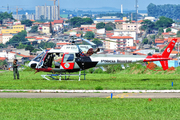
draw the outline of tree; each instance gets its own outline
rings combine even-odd
[[[32,26],[31,30],[28,32],[33,33],[37,33],[38,31],[38,26]]]
[[[24,30],[18,33],[18,34],[13,36],[10,40],[8,40],[10,41],[5,44],[8,45],[19,46],[19,44],[20,42],[25,43],[28,41],[25,37],[27,36],[27,32]]]
[[[174,22],[171,18],[167,18],[163,16],[161,17],[160,17],[158,21],[156,23],[156,28],[161,28],[159,27],[163,28],[167,28],[172,26],[172,22],[173,24]]]
[[[179,19],[180,17],[180,5],[167,4],[161,5],[157,5],[150,3],[147,8],[148,14],[148,16],[158,17],[163,16],[173,19]]]
[[[42,41],[39,45],[38,43],[38,48],[43,48],[44,50],[45,46],[46,43]]]
[[[42,51],[39,49],[34,49],[32,52],[36,53],[38,51]]]
[[[151,44],[155,44],[155,35],[150,35],[150,41],[153,43]]]
[[[159,49],[155,49],[155,52],[159,52]]]
[[[108,32],[108,30],[112,30],[115,29],[115,24],[112,23],[112,22],[108,22],[110,23],[105,24],[105,28]]]
[[[54,33],[51,22],[50,23],[50,32],[52,35],[53,37]]]
[[[32,23],[34,23],[30,20],[24,20],[20,22],[22,23],[20,24],[26,25],[28,27],[32,26]]]
[[[163,28],[159,28],[158,31],[159,36],[160,35],[164,32]]]
[[[148,32],[146,33],[151,33],[151,32],[154,28],[154,23],[152,21],[148,20],[143,20],[143,22],[141,22],[142,26],[141,27],[142,30],[146,30]]]
[[[35,48],[31,45],[26,45],[25,50],[30,50],[31,53],[34,49]]]
[[[88,39],[93,39],[95,35],[94,34],[92,31],[88,31],[88,33],[87,31],[84,37]]]
[[[20,42],[19,47],[18,45],[17,49],[22,49],[26,47],[26,45],[25,45]]]
[[[82,20],[83,22],[81,23],[88,25],[92,24],[93,22],[94,21],[90,18],[83,18]]]
[[[171,28],[167,28],[166,31],[167,32],[171,32]]]
[[[110,31],[114,29],[111,27],[106,27],[105,30]]]
[[[52,42],[48,42],[47,44],[46,42],[46,47],[49,48],[53,48],[57,45],[56,44]]]
[[[22,20],[26,20],[26,18],[27,20],[26,15],[22,15]]]
[[[180,37],[180,31],[177,32],[177,37]]]
[[[76,27],[80,27],[82,25],[89,25],[93,23],[93,20],[91,18],[87,18],[73,17],[75,18],[71,18],[69,21],[69,22],[72,26],[73,28]]]
[[[38,48],[40,48],[40,47],[44,49],[49,48],[53,48],[57,45],[55,43],[51,42],[44,42],[42,41],[39,45],[38,43]]]
[[[144,38],[142,42],[144,44],[148,44],[148,39],[146,38]]]
[[[104,43],[96,38],[92,41],[92,42],[96,44],[98,46],[102,46],[103,44]]]
[[[0,65],[1,69],[4,69],[5,70],[8,64],[6,60],[2,60],[4,61],[0,60]]]
[[[8,47],[4,44],[0,43],[0,48],[5,48]]]
[[[13,17],[11,12],[9,15],[7,12],[4,12],[0,13],[0,24],[2,24],[4,18],[5,19],[9,18],[13,20],[15,19]]]
[[[147,6],[147,10],[148,16],[152,16],[157,17],[157,16],[156,13],[157,15],[157,10],[155,9],[157,9],[155,4],[151,3]]]
[[[148,53],[148,56],[152,56],[152,53]]]
[[[105,28],[105,23],[101,22],[96,24],[96,28],[99,29]]]

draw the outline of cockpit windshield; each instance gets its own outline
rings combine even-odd
[[[45,52],[44,50],[43,52],[38,55],[38,56],[33,59],[33,61],[40,62],[41,59],[44,58]]]

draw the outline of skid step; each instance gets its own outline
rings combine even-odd
[[[84,75],[84,81],[85,79],[85,75],[86,75],[84,70],[84,74],[81,74],[81,71],[79,71],[79,74],[53,74],[41,75],[41,76],[47,80],[51,80],[46,77],[51,77],[52,79],[61,81],[61,77],[64,76],[65,76],[65,80],[66,80],[66,76],[70,77],[71,76],[79,76],[79,80],[77,81],[80,81],[80,76],[83,75]],[[57,77],[58,75],[59,79],[53,78],[56,76]]]

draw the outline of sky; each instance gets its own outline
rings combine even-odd
[[[123,9],[128,10],[134,10],[135,8],[135,1],[137,0],[60,0],[60,9],[68,9],[73,10],[77,9],[80,10],[83,8],[94,8],[109,7],[113,7],[117,9],[120,9],[122,3],[123,7]],[[41,6],[46,4],[47,5],[53,5],[54,2],[50,0],[0,0],[1,1],[0,4],[0,10],[4,10],[2,9],[2,6],[7,6],[8,4],[11,8],[15,8],[17,6],[26,10],[28,9],[35,10],[35,6]],[[158,5],[169,4],[180,4],[180,0],[138,0],[139,10],[146,10],[148,5],[151,3]]]

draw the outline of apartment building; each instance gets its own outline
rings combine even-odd
[[[136,30],[121,30],[117,29],[115,30],[114,31],[114,36],[128,36],[133,37],[134,40],[136,40]]]
[[[103,40],[103,46],[105,49],[114,50],[126,50],[127,47],[131,47],[135,44],[134,43],[133,37],[127,36],[113,36],[109,38],[108,38],[105,40]]]
[[[36,11],[35,15],[35,19],[38,20],[40,20],[42,15],[43,17],[44,15],[44,19],[51,20],[58,20],[59,17],[58,12],[58,5],[57,7],[56,5],[54,9],[54,6],[40,6],[36,6],[35,13]],[[53,10],[55,9],[55,11]]]
[[[134,23],[116,23],[116,29],[123,30],[129,31],[127,30],[132,31],[136,31],[137,29],[137,33],[138,33],[142,32],[140,30],[141,25],[139,22],[138,24]]]
[[[22,31],[23,30],[25,30],[25,26],[23,25],[14,25],[14,27],[13,25],[11,29],[2,29],[1,32],[3,34],[15,34]]]
[[[8,34],[3,34],[2,37],[2,43],[4,44],[10,40],[13,36],[14,35]]]
[[[107,49],[108,50],[117,50],[117,45],[116,40],[112,39],[105,39],[107,40],[102,40],[103,42],[103,48]]]

